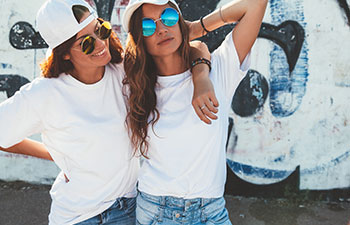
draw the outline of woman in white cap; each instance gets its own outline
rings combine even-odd
[[[110,24],[96,17],[92,8],[84,0],[49,0],[43,4],[37,15],[37,20],[39,32],[52,50],[51,54],[41,66],[43,76],[22,87],[20,91],[0,105],[0,126],[7,129],[0,129],[0,149],[6,151],[25,154],[48,159],[53,159],[61,171],[54,183],[50,192],[52,199],[52,203],[49,218],[49,224],[55,225],[74,224],[120,224],[124,225],[135,224],[135,211],[136,183],[139,166],[139,159],[133,156],[132,150],[127,130],[124,125],[127,111],[123,91],[124,70],[122,63],[122,47]],[[41,133],[43,144],[24,139],[34,133]]]
[[[233,30],[211,56],[212,63],[210,75],[217,97],[220,103],[218,117],[210,126],[201,122],[188,102],[191,98],[193,84],[186,58],[188,58],[188,31],[175,0],[131,0],[126,8],[123,19],[123,26],[129,33],[124,62],[127,83],[130,90],[127,125],[133,135],[131,140],[134,147],[145,159],[141,167],[138,183],[139,194],[137,198],[136,218],[138,224],[231,224],[225,205],[223,196],[226,177],[226,166],[225,145],[227,136],[229,107],[237,86],[247,72],[250,62],[250,50],[257,37],[267,4],[267,0],[235,0],[196,22],[200,29],[199,33],[211,31],[227,23],[239,21]],[[208,101],[198,106],[197,110],[206,111],[214,106]],[[192,64],[197,64],[197,59]]]

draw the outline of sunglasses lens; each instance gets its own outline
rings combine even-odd
[[[94,50],[95,44],[95,39],[93,37],[89,36],[88,36],[86,37],[85,37],[81,43],[81,48],[83,52],[83,53],[87,54],[91,54]]]
[[[110,23],[105,21],[105,22],[102,23],[100,29],[98,31],[98,37],[103,40],[109,38],[111,34],[112,30],[112,28]]]
[[[144,18],[142,21],[143,36],[149,36],[153,35],[156,29],[156,25],[154,21],[153,20],[148,18]]]
[[[179,15],[178,13],[175,9],[171,8],[166,8],[163,12],[161,16],[162,23],[167,26],[170,27],[176,25],[179,19]]]

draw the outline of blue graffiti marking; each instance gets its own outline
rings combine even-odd
[[[1,63],[0,64],[1,69],[12,69],[12,65],[11,64]]]
[[[332,159],[329,163],[325,163],[314,168],[310,169],[305,169],[301,170],[300,174],[303,175],[308,174],[312,174],[321,173],[325,171],[325,170],[329,168],[334,167],[339,164],[345,161],[346,160],[350,159],[350,151],[348,151],[334,159]]]
[[[293,71],[290,70],[286,56],[283,49],[279,46],[275,46],[270,54],[270,60],[271,58],[270,67],[270,107],[273,115],[277,117],[286,117],[292,115],[299,107],[302,101],[304,94],[305,96],[307,79],[309,75],[308,68],[308,50],[306,40],[301,49],[301,53]],[[293,4],[296,8],[296,10],[289,10],[286,0],[271,0],[270,2],[272,22],[275,24],[280,24],[286,20],[295,20],[300,22],[303,27],[306,26],[301,0],[294,1]]]
[[[280,179],[278,180],[284,179],[292,173],[294,171],[282,170],[276,170],[264,168],[256,167],[236,162],[229,159],[227,159],[227,163],[234,173],[238,175],[243,174],[246,176],[255,177],[253,178],[275,179]],[[308,169],[304,169],[300,170],[300,175],[321,173],[328,169],[336,166],[341,163],[346,161],[346,160],[350,159],[350,151],[349,151],[345,153],[327,163],[314,167],[316,168]]]
[[[290,175],[293,171],[281,170],[273,170],[264,168],[254,167],[249,165],[243,164],[227,159],[227,162],[229,166],[237,175],[242,174],[253,177],[269,179],[280,179],[278,180],[284,179]]]

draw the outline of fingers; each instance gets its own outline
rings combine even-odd
[[[208,96],[210,100],[214,107],[218,107],[219,105],[219,103],[215,95],[215,93],[211,92],[213,93],[209,93]]]
[[[213,120],[216,120],[218,117],[212,113],[206,105],[203,105],[201,108],[202,113],[204,113],[206,117],[208,117]]]
[[[208,111],[215,113],[219,112],[218,111],[218,110],[214,105],[208,97],[207,100],[206,98],[204,104],[206,107],[204,107],[208,109]],[[205,111],[204,113],[207,115],[207,114]],[[203,105],[201,106],[202,108],[203,106]]]
[[[218,108],[219,104],[214,92],[207,92],[206,94],[199,96],[201,97],[196,97],[192,102],[193,107],[198,117],[204,122],[208,124],[211,124],[211,120],[215,120],[218,118],[215,114],[218,112]]]
[[[192,106],[194,107],[194,108],[197,115],[201,120],[207,124],[211,124],[211,122],[205,115],[200,108],[201,107],[197,104]]]

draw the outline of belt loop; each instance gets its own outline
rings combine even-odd
[[[119,206],[120,211],[122,208],[123,210],[124,202],[123,198],[118,198]]]
[[[159,201],[160,199],[159,203],[160,205],[158,211],[159,209],[159,215],[157,219],[158,222],[161,223],[163,222],[164,213],[166,205],[166,196],[158,196],[160,197]]]
[[[205,205],[204,198],[201,198],[201,208],[205,206],[203,205]]]
[[[165,206],[166,204],[166,196],[160,196],[160,204],[161,206]]]

